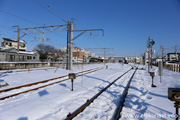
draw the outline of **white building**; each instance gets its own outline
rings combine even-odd
[[[14,39],[4,38],[2,38],[1,43],[1,47],[8,48],[13,48],[18,49],[18,41]],[[22,51],[26,51],[27,48],[26,43],[24,40],[20,40],[19,43],[19,50]]]
[[[0,53],[0,61],[3,62],[20,62],[18,61],[25,62],[39,62],[39,54],[36,52],[26,51],[27,47],[26,42],[22,40],[19,41],[19,53],[18,50],[18,41],[13,39],[6,38],[2,38],[1,42]],[[19,61],[18,59],[19,57]]]
[[[18,51],[14,48],[4,48],[0,47],[0,62],[17,62],[18,60]],[[39,62],[39,54],[35,52],[21,51],[19,51],[19,62]]]

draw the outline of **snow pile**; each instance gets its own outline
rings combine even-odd
[[[7,86],[8,85],[5,81],[0,79],[0,87]]]

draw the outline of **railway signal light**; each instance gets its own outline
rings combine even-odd
[[[69,73],[68,77],[69,77],[70,80],[71,78],[72,86],[72,90],[70,91],[73,91],[73,83],[75,78],[76,80],[76,74],[74,73]]]
[[[157,87],[153,84],[153,80],[156,75],[156,73],[154,72],[149,72],[151,77],[152,77],[152,83],[151,87]]]
[[[156,42],[152,40],[151,43],[151,45],[154,45],[155,43]]]
[[[176,120],[178,120],[179,116],[180,100],[180,88],[168,88],[168,99],[172,101],[175,101],[174,106],[176,109]]]
[[[180,88],[168,88],[168,99],[172,100],[170,101],[175,101],[180,102]]]

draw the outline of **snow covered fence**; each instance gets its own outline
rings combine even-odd
[[[180,72],[180,65],[174,64],[167,64],[169,65],[164,65],[163,68],[169,70],[176,72]]]

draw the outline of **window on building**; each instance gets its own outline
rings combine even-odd
[[[32,59],[32,56],[27,56],[27,59],[30,60]]]
[[[32,58],[35,59],[35,57]]]
[[[10,55],[9,61],[15,61],[15,55]]]
[[[2,45],[3,48],[5,45],[5,43],[3,41],[1,45]]]
[[[9,43],[9,46],[12,46],[12,43]]]
[[[20,46],[24,48],[25,46],[25,44],[20,43]]]
[[[20,61],[25,61],[25,56],[20,56]]]

